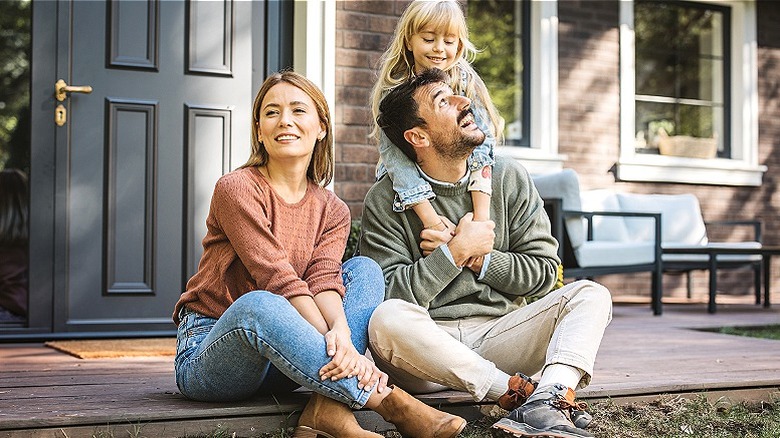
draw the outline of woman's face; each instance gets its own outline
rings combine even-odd
[[[283,82],[272,86],[264,97],[259,107],[258,138],[268,152],[269,160],[279,159],[304,158],[308,161],[312,154],[317,140],[323,138],[326,133],[325,125],[321,124],[315,103],[308,95],[299,88],[291,84]]]
[[[457,58],[460,41],[457,35],[451,34],[439,33],[428,25],[416,34],[412,36],[407,44],[407,49],[412,52],[414,60],[414,67],[415,73],[419,73],[427,69],[434,67],[446,71],[456,62]]]

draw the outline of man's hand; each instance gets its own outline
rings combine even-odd
[[[443,216],[440,216],[444,229],[440,230],[432,228],[423,229],[420,235],[421,239],[420,247],[424,256],[430,255],[435,249],[444,244],[447,244],[454,236],[456,227],[449,219]]]
[[[467,213],[459,222],[455,230],[455,235],[447,245],[452,255],[456,265],[462,267],[468,265],[469,259],[481,257],[489,253],[493,249],[495,237],[494,229],[496,224],[491,220],[474,222],[472,213]],[[478,264],[481,270],[481,262]],[[474,264],[472,269],[476,268]]]

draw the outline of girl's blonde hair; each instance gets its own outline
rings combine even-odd
[[[462,8],[456,0],[415,0],[406,9],[399,19],[390,45],[379,60],[379,77],[371,92],[371,106],[374,125],[371,136],[378,139],[380,129],[376,122],[379,111],[379,103],[387,92],[400,83],[405,81],[414,75],[414,55],[407,47],[411,37],[430,25],[437,33],[453,34],[458,36],[459,43],[456,55],[457,59],[446,72],[450,79],[449,84],[457,94],[464,94],[472,100],[478,100],[486,108],[494,136],[500,141],[504,123],[493,103],[485,85],[471,64],[478,51],[469,39],[466,21]],[[467,75],[466,90],[462,89],[461,74]]]
[[[286,83],[297,87],[310,97],[315,104],[320,122],[326,129],[326,135],[320,140],[316,141],[311,160],[307,170],[307,177],[316,184],[324,186],[331,182],[334,174],[334,166],[333,137],[330,113],[325,96],[317,86],[304,76],[292,71],[284,71],[270,75],[263,83],[255,98],[252,111],[251,142],[251,154],[249,159],[242,167],[265,166],[268,162],[269,156],[263,144],[259,140],[258,135],[259,131],[260,107],[265,96],[273,86],[282,83]]]

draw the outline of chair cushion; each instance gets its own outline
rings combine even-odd
[[[533,177],[534,185],[542,198],[560,198],[562,201],[562,206],[564,210],[568,210],[581,211],[581,205],[579,183],[576,172],[572,169],[563,169],[562,171],[547,174],[537,175]],[[585,233],[580,218],[574,217],[565,220],[566,230],[573,248],[578,248],[585,241]]]
[[[707,243],[706,230],[698,200],[693,194],[670,195],[617,193],[618,200],[623,211],[661,213],[662,233],[662,244],[676,244],[703,245]],[[639,219],[626,218],[625,222],[629,235],[630,240],[639,241],[650,241],[654,239],[654,229],[651,221]]]
[[[605,241],[585,241],[579,248],[575,250],[575,255],[580,266],[584,268],[588,267],[607,266],[624,266],[638,264],[654,263],[655,257],[655,249],[654,242],[627,242]]]
[[[593,216],[593,240],[602,241],[630,241],[629,234],[623,217]],[[582,211],[594,211],[617,212],[621,211],[620,205],[616,193],[610,189],[598,189],[581,192],[581,197]],[[587,226],[587,222],[583,219],[584,226]],[[587,233],[587,228],[585,228],[585,232]]]

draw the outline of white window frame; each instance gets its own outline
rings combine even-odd
[[[718,0],[705,1],[693,0],[698,2],[731,7],[732,20],[730,64],[731,70],[731,158],[700,159],[635,153],[635,61],[634,0],[620,0],[620,7],[620,119],[620,156],[616,167],[618,180],[627,181],[668,182],[738,186],[760,186],[767,167],[758,163],[758,87],[756,7],[754,0],[742,1]]]
[[[533,86],[523,92],[530,92],[530,147],[504,146],[497,148],[496,153],[505,156],[511,157],[519,161],[532,173],[539,174],[560,171],[566,158],[558,153],[558,0],[542,1],[529,0],[530,4],[530,43],[531,75],[530,82]]]
[[[293,67],[295,71],[305,76],[321,89],[331,110],[331,118],[335,113],[335,91],[336,87],[335,78],[336,66],[335,62],[336,42],[336,0],[325,0],[323,1],[298,1],[294,2],[293,61]],[[333,180],[327,187],[333,191]]]

